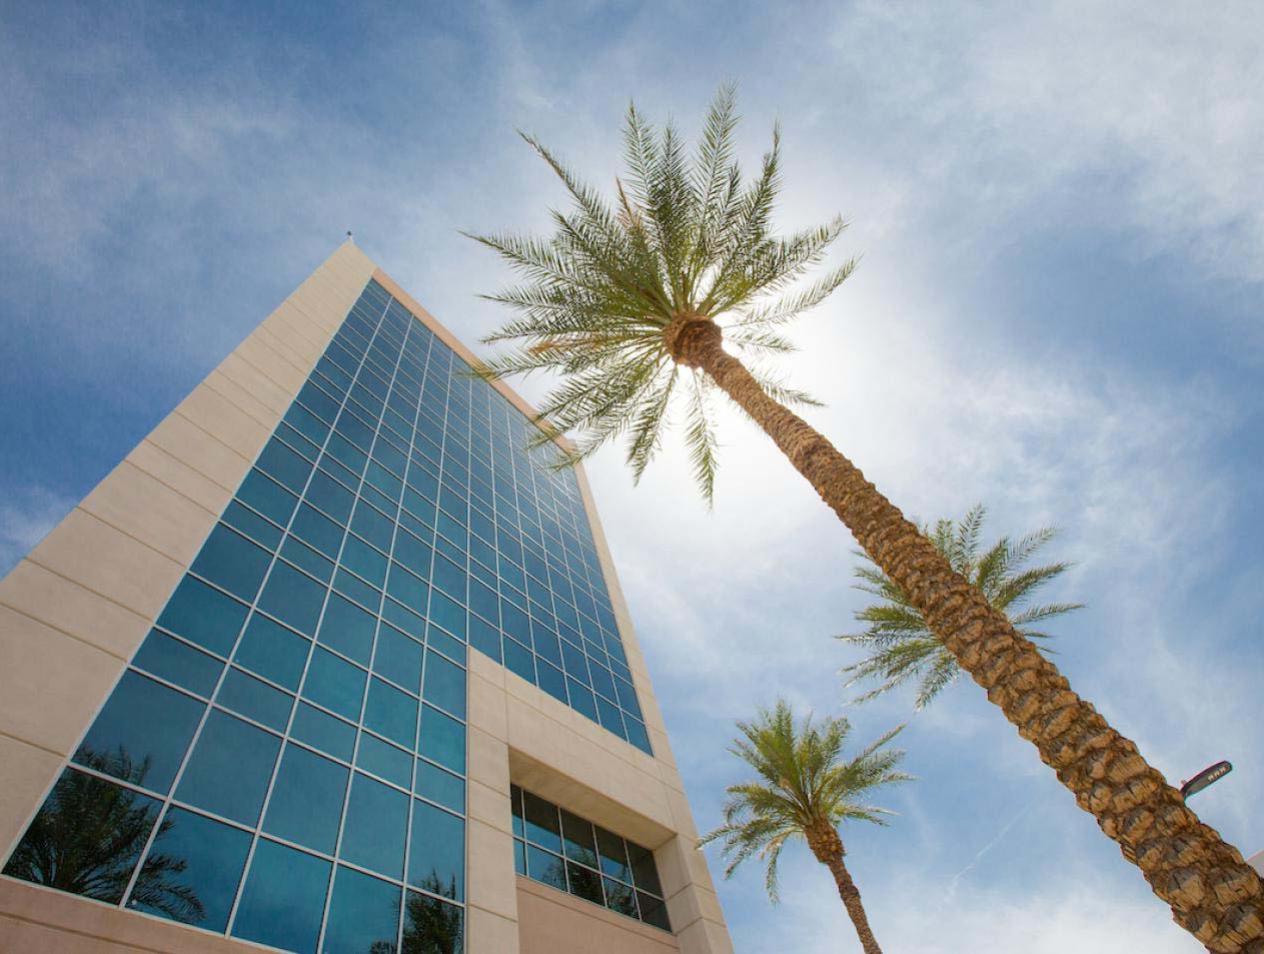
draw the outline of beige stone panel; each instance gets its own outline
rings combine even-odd
[[[0,943],[0,950],[17,954],[78,954],[82,952],[162,952],[166,954],[245,954],[271,949],[178,924],[165,919],[119,908],[61,892],[9,879],[0,879],[0,917],[21,927],[12,935],[19,938],[23,947],[7,947]],[[0,926],[0,939],[4,938],[4,928]]]
[[[155,618],[177,583],[184,569],[183,565],[163,555],[81,509],[76,509],[28,556],[31,561],[79,584],[149,619]]]
[[[507,671],[502,666],[480,652],[475,651],[469,654],[468,669],[472,675],[476,675],[500,689],[504,690]]]
[[[129,454],[127,460],[145,473],[211,513],[221,513],[231,498],[233,491],[225,487],[169,454],[150,441],[146,439]],[[234,455],[240,466],[244,468],[245,461]]]
[[[467,937],[469,954],[520,954],[518,922],[478,907],[468,907],[467,912]]]
[[[211,372],[199,387],[214,390],[260,425],[270,434],[283,413],[278,410],[260,400],[251,389],[246,388],[217,368]]]
[[[651,746],[654,750],[656,760],[663,764],[660,773],[665,780],[677,777],[677,765],[669,738],[665,731],[649,727],[648,731],[650,738]]]
[[[283,334],[277,334],[281,324],[274,321],[275,313],[253,331],[248,340],[256,340],[270,349],[280,358],[302,373],[303,380],[325,350],[318,342],[297,334],[288,328],[284,329]]]
[[[80,737],[124,666],[122,660],[7,608],[0,607],[0,631],[5,635],[0,642],[0,733],[66,755]]]
[[[304,363],[314,366],[334,333],[331,329],[317,326],[308,315],[288,301],[279,306],[255,331],[272,336],[277,342],[285,342]]]
[[[271,434],[272,428],[266,427],[212,387],[202,383],[176,408],[178,413],[249,461],[253,461]]]
[[[238,347],[233,353],[277,385],[291,398],[304,384],[314,362],[296,360],[289,349],[275,343],[275,337],[257,328]]]
[[[3,782],[0,786],[0,853],[0,857],[7,858],[11,847],[16,844],[62,766],[62,757],[14,738],[0,735],[0,764],[3,768]],[[0,878],[0,891],[5,882]]]
[[[469,861],[469,882],[467,888],[469,904],[500,915],[512,920],[517,918],[516,879],[513,858],[513,835],[471,818],[467,826],[467,849]]]
[[[733,947],[726,928],[721,924],[703,919],[695,922],[677,934],[681,954],[732,954]]]
[[[467,732],[468,760],[468,778],[482,783],[497,791],[508,791],[509,783],[509,771],[508,748],[505,742],[497,739],[476,728],[470,727]]]
[[[331,332],[346,315],[358,297],[359,291],[349,294],[347,283],[338,284],[315,276],[289,296],[287,301],[304,313],[318,326]]]
[[[696,921],[703,918],[719,923],[723,923],[723,914],[717,897],[713,891],[691,885],[673,895],[666,900],[671,923],[679,931]]]
[[[468,676],[468,711],[467,720],[470,725],[478,728],[495,738],[504,741],[508,739],[508,724],[504,690],[471,671]],[[470,652],[470,658],[481,654]]]
[[[239,387],[278,419],[282,416],[292,400],[301,383],[291,391],[284,387],[272,376],[264,372],[240,354],[240,347],[225,358],[215,371]]]
[[[150,620],[76,583],[24,559],[0,584],[0,605],[9,606],[52,627],[63,631],[120,659],[127,659],[148,631]]]
[[[234,492],[248,469],[251,459],[206,431],[178,410],[166,417],[145,439],[170,456],[224,489]]]
[[[517,878],[520,946],[520,954],[672,954],[680,950],[677,940],[670,934],[564,893],[521,877]]]
[[[221,491],[223,498],[218,509],[203,507],[138,467],[130,460],[124,460],[80,505],[83,510],[174,560],[186,564],[192,560],[229,498],[227,491]]]
[[[497,790],[480,782],[468,781],[467,786],[468,818],[475,819],[512,834],[512,811],[508,790]]]
[[[670,808],[674,831],[691,838],[697,838],[698,834],[687,799],[683,793],[670,787],[664,788]]]

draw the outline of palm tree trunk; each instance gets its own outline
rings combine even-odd
[[[840,897],[857,933],[865,954],[883,954],[869,925],[859,892],[844,863],[845,854],[841,840],[833,826],[825,822],[813,829],[805,832],[810,847],[818,861],[829,869],[835,880]]]
[[[1023,736],[1035,745],[1041,757],[1128,859],[1140,868],[1155,893],[1170,905],[1174,918],[1212,951],[1264,954],[1264,885],[1239,852],[1189,810],[1178,792],[1139,753],[1135,744],[1112,729],[1094,707],[1076,695],[1054,665],[975,589],[954,572],[930,542],[832,444],[791,411],[767,395],[740,362],[722,350],[720,328],[708,320],[688,320],[670,325],[664,335],[670,352],[682,364],[701,369],[765,431],[850,530],[869,556],[910,598],[932,630]]]

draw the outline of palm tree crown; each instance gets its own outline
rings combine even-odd
[[[851,675],[848,686],[875,676],[884,682],[860,697],[863,702],[913,679],[920,679],[915,705],[920,710],[961,674],[957,660],[928,626],[925,619],[901,588],[859,551],[863,562],[853,570],[860,582],[854,587],[882,599],[855,613],[855,619],[869,625],[864,632],[838,636],[843,641],[872,651],[868,657],[842,670]],[[1031,568],[1027,564],[1057,533],[1056,528],[1044,527],[1014,542],[1004,535],[987,550],[981,553],[981,533],[987,510],[978,503],[959,521],[940,519],[933,527],[925,526],[921,529],[956,572],[979,589],[994,608],[1006,614],[1019,633],[1033,640],[1045,640],[1051,635],[1035,626],[1047,619],[1083,607],[1078,603],[1027,604],[1034,592],[1066,571],[1072,565],[1064,561]]]
[[[815,839],[828,838],[844,820],[862,820],[884,825],[889,810],[861,802],[860,797],[883,785],[911,780],[911,776],[896,769],[904,754],[903,750],[885,748],[904,726],[891,730],[851,759],[842,758],[851,725],[845,718],[826,719],[817,727],[809,714],[797,728],[790,705],[780,700],[772,710],[762,710],[752,723],[737,723],[743,736],[730,749],[758,773],[759,780],[728,786],[723,825],[703,836],[701,843],[721,840],[728,863],[724,876],[730,877],[740,864],[756,854],[766,863],[766,887],[772,901],[778,901],[777,868],[781,851],[788,842],[802,837],[816,851]]]
[[[780,185],[779,133],[776,129],[758,177],[747,185],[733,156],[734,89],[725,86],[710,107],[701,139],[692,157],[670,122],[658,135],[633,105],[628,110],[624,135],[626,175],[616,179],[613,204],[583,183],[534,137],[522,135],[562,180],[575,205],[569,214],[554,210],[555,233],[548,239],[502,234],[469,236],[497,251],[527,278],[525,283],[486,298],[512,306],[521,314],[484,340],[514,344],[487,362],[484,372],[492,377],[551,368],[564,378],[541,404],[542,442],[571,431],[578,437],[568,459],[582,459],[612,439],[626,437],[627,459],[638,479],[660,445],[663,426],[675,404],[682,406],[692,467],[706,498],[713,494],[717,444],[708,403],[714,385],[703,373],[683,366],[673,341],[688,322],[713,321],[723,326],[724,340],[749,360],[794,350],[777,329],[833,292],[853,271],[854,261],[844,262],[807,287],[790,287],[823,258],[844,227],[842,218],[781,238],[770,235],[770,218]],[[751,370],[769,395],[784,402],[814,403],[807,395],[783,386],[757,365]]]

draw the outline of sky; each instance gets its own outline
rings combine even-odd
[[[807,415],[909,516],[928,521],[988,505],[987,537],[1058,526],[1047,556],[1075,564],[1045,595],[1088,605],[1054,624],[1060,669],[1174,784],[1223,757],[1235,771],[1190,803],[1246,855],[1264,848],[1261,757],[1264,488],[1257,475],[1264,446],[1264,176],[1264,11],[1252,4],[1061,3],[1049,5],[872,3],[468,3],[448,5],[0,4],[0,375],[0,571],[12,565],[343,239],[345,232],[436,316],[471,344],[507,316],[480,298],[512,277],[457,230],[543,231],[565,196],[514,131],[531,131],[603,189],[618,171],[621,120],[630,98],[654,121],[672,118],[691,136],[719,84],[738,84],[741,158],[752,168],[781,121],[785,183],[776,224],[785,230],[846,216],[839,256],[863,255],[856,275],[794,330],[801,348],[780,369],[828,405]],[[911,783],[881,796],[896,813],[889,828],[844,826],[848,858],[877,936],[889,952],[1201,951],[974,684],[962,680],[920,714],[906,692],[856,707],[837,670],[858,657],[830,636],[854,630],[853,539],[754,426],[726,412],[716,504],[704,506],[674,445],[635,487],[616,448],[594,459],[588,472],[700,828],[716,825],[724,787],[744,776],[728,747],[736,721],[783,696],[803,712],[848,716],[859,744],[902,722]],[[738,952],[859,950],[827,873],[800,847],[783,860],[781,905],[768,904],[756,866],[717,883]],[[547,381],[526,380],[522,393],[538,397]]]

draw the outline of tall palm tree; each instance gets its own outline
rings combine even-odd
[[[880,948],[869,925],[858,890],[844,862],[845,850],[837,827],[846,820],[862,820],[884,825],[883,816],[891,812],[857,800],[880,786],[908,780],[912,777],[895,769],[905,753],[885,747],[904,726],[891,730],[853,758],[844,761],[841,754],[851,727],[845,718],[827,719],[818,728],[809,715],[798,728],[789,705],[779,700],[773,710],[761,710],[755,722],[737,724],[743,736],[730,749],[758,773],[759,780],[728,786],[723,825],[703,836],[702,844],[720,840],[729,863],[724,874],[727,878],[746,860],[755,854],[766,862],[766,888],[774,904],[778,899],[778,861],[783,847],[792,840],[803,838],[818,861],[829,869],[866,954],[880,954]]]
[[[771,378],[758,364],[760,357],[792,350],[779,329],[799,314],[823,301],[850,276],[855,263],[845,262],[804,287],[794,283],[822,259],[845,225],[841,219],[779,239],[771,234],[771,214],[780,183],[779,132],[754,181],[745,184],[733,155],[734,96],[728,87],[716,96],[693,159],[670,123],[658,136],[635,107],[629,109],[624,136],[628,173],[615,181],[614,205],[583,183],[538,141],[524,137],[560,177],[575,204],[573,211],[552,213],[556,232],[547,239],[501,234],[472,237],[498,252],[526,277],[525,283],[489,297],[520,312],[486,341],[509,343],[483,370],[491,377],[545,370],[560,372],[563,380],[542,403],[542,439],[576,433],[566,459],[580,459],[612,439],[626,437],[628,462],[638,477],[656,451],[673,403],[683,404],[685,441],[704,495],[711,496],[717,460],[709,401],[717,388],[765,432],[846,526],[876,565],[900,586],[962,668],[982,687],[1131,862],[1135,862],[1181,924],[1214,951],[1264,951],[1264,885],[1238,852],[1186,807],[1178,792],[1091,705],[1076,695],[1054,665],[944,559],[943,555],[827,439],[786,406],[806,397]]]
[[[920,681],[914,705],[920,710],[957,678],[961,671],[956,659],[929,627],[925,619],[903,590],[864,555],[858,552],[863,561],[853,572],[860,581],[853,587],[881,599],[854,614],[857,621],[869,624],[863,633],[839,635],[838,639],[871,651],[866,658],[842,669],[851,674],[848,686],[875,676],[883,682],[857,699],[863,702],[913,679]],[[957,574],[977,588],[994,608],[1007,615],[1018,632],[1029,640],[1046,640],[1050,635],[1034,625],[1083,606],[1077,603],[1026,604],[1034,592],[1066,571],[1071,564],[1061,562],[1028,568],[1027,563],[1057,534],[1055,528],[1045,527],[1014,542],[1003,536],[985,552],[981,552],[981,533],[987,510],[978,503],[959,521],[940,519],[933,527],[923,526],[922,531]]]

